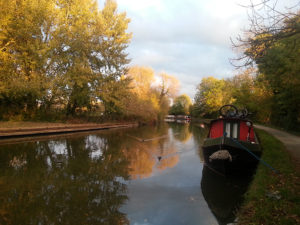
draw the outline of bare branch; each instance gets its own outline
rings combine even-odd
[[[231,64],[238,68],[243,67],[247,67],[255,64],[254,60],[257,60],[264,55],[265,51],[276,41],[293,36],[300,33],[300,28],[299,24],[300,18],[300,2],[297,4],[289,8],[286,7],[286,12],[282,12],[277,9],[278,5],[278,0],[262,0],[255,4],[253,0],[249,0],[249,5],[241,5],[241,7],[247,8],[248,18],[250,24],[248,30],[244,33],[243,37],[237,36],[235,41],[231,39],[232,47],[240,54],[234,59],[230,59]]]

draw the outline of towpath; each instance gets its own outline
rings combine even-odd
[[[43,124],[37,127],[38,126],[26,127],[15,127],[11,128],[3,127],[5,128],[0,127],[0,140],[10,138],[19,138],[31,136],[46,135],[60,134],[69,133],[89,131],[108,129],[115,128],[133,127],[139,125],[136,123],[112,123],[94,124],[90,123],[88,124],[47,124],[45,125]]]
[[[297,170],[299,171],[300,167],[300,137],[293,135],[283,131],[268,127],[260,125],[255,125],[256,128],[264,130],[269,133],[271,134],[279,140],[285,145],[286,149],[290,154],[292,158],[296,165]]]

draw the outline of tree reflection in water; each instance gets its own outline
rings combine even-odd
[[[1,187],[0,192],[0,224],[111,224],[129,224],[126,216],[119,212],[119,207],[127,201],[126,186],[122,180],[128,179],[128,162],[121,147],[117,137],[103,138],[94,136],[80,137],[69,139],[63,139],[55,141],[34,142],[5,146],[0,146],[1,172],[0,183]],[[26,161],[22,166],[18,165],[17,161],[21,162]]]
[[[139,129],[133,130],[129,133],[128,137],[128,141],[126,143],[126,155],[130,164],[129,165],[129,172],[132,179],[140,179],[150,177],[156,169],[159,170],[163,170],[167,168],[171,168],[177,164],[179,160],[177,150],[174,144],[170,139],[170,135],[166,136],[168,132],[169,127],[165,124],[155,127],[147,127],[147,129]],[[129,136],[135,136],[141,139],[153,139],[150,141],[146,141],[142,142],[136,141],[132,141],[133,139]]]
[[[185,124],[169,123],[154,127],[148,127],[145,129],[132,129],[128,134],[128,139],[126,142],[126,155],[130,164],[129,165],[129,172],[132,179],[141,179],[149,177],[156,171],[162,171],[168,168],[171,168],[177,165],[179,161],[179,155],[180,153],[175,144],[174,139],[183,143],[189,141],[192,136],[192,133],[190,129],[190,124]],[[140,140],[147,140],[151,138],[151,141],[137,141]],[[131,138],[135,136],[135,139]]]
[[[191,138],[192,134],[188,124],[163,124],[162,126],[138,128],[125,130],[98,132],[91,134],[79,134],[66,137],[59,136],[51,140],[36,141],[24,143],[7,145],[0,145],[0,224],[37,224],[41,225],[62,224],[129,224],[128,218],[118,210],[128,201],[126,180],[147,178],[157,171],[161,171],[176,166],[180,157],[175,140],[185,143]],[[130,136],[137,137],[141,139],[151,139],[151,141],[140,142]]]
[[[188,141],[191,138],[192,134],[189,128],[190,126],[189,122],[188,124],[173,123],[169,123],[169,125],[171,128],[173,132],[174,136],[175,139],[179,141],[184,143]]]
[[[198,154],[201,161],[202,162],[204,162],[204,157],[202,149],[202,146],[204,142],[204,140],[207,136],[209,131],[207,126],[203,128],[199,126],[190,126],[189,128],[193,135],[194,142],[198,149]]]

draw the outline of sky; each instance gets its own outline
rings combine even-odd
[[[131,21],[129,25],[128,32],[132,32],[133,37],[127,51],[131,60],[130,67],[135,65],[151,67],[156,74],[164,72],[177,78],[181,84],[180,94],[187,94],[193,99],[196,92],[196,87],[204,77],[213,76],[217,78],[226,78],[238,73],[230,63],[230,59],[236,56],[232,47],[230,38],[234,39],[245,30],[246,30],[249,24],[247,10],[240,5],[247,5],[250,0],[159,0],[116,0],[119,12],[126,12]],[[278,0],[285,3],[292,2],[299,2],[299,0]]]

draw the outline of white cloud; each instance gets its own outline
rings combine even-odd
[[[229,64],[229,58],[235,57],[231,48],[230,37],[234,38],[245,29],[248,23],[248,19],[246,9],[238,5],[247,5],[250,0],[184,0],[117,0],[119,11],[126,11],[128,16],[131,20],[129,27],[129,31],[133,33],[133,38],[128,50],[129,56],[132,60],[131,64],[152,67],[157,73],[164,71],[175,76],[180,80],[182,88],[181,93],[189,94],[192,99],[196,90],[196,85],[200,82],[202,77],[209,76],[214,76],[219,78],[231,76],[234,72],[234,68]],[[297,0],[285,0],[289,2],[294,2]]]

